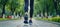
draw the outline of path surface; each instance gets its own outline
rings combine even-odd
[[[60,27],[60,25],[53,24],[48,22],[42,21],[38,21],[33,19],[33,24],[31,25],[27,24],[29,25],[24,25],[23,20],[17,20],[11,21],[13,20],[9,21],[0,21],[0,27]]]

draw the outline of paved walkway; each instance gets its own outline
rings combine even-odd
[[[43,21],[38,21],[33,19],[33,24],[31,25],[27,24],[29,25],[24,25],[23,20],[24,19],[20,20],[15,20],[11,21],[13,20],[9,21],[1,21],[0,23],[0,27],[60,27],[60,25],[58,25],[51,23]]]

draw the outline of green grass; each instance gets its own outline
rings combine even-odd
[[[8,18],[2,19],[4,18],[0,18],[0,20],[8,20]]]
[[[50,18],[36,18],[36,20],[41,20],[48,21],[59,22],[60,22],[60,17],[54,17]]]
[[[9,20],[21,20],[18,18],[14,19],[4,18],[0,18],[0,21]]]
[[[48,18],[48,21],[60,22],[60,18]]]

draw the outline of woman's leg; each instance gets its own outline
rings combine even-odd
[[[33,12],[34,0],[30,0],[30,22],[32,22]]]
[[[28,7],[29,1],[28,0],[24,0],[25,4],[24,5],[24,11],[27,12],[28,12]]]
[[[28,13],[27,15],[28,11],[28,2],[30,1],[27,0],[23,0],[25,1],[24,12],[25,10],[24,22],[26,25],[28,22]]]

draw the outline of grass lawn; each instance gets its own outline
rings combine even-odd
[[[0,18],[0,21],[9,20],[21,20],[18,18],[14,19],[4,18]]]
[[[60,17],[54,17],[50,18],[36,18],[36,20],[41,20],[48,21],[59,22],[60,22]]]

